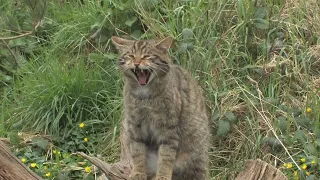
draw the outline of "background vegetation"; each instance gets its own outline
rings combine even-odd
[[[110,42],[110,36],[115,35],[138,39],[157,38],[171,35],[176,39],[171,52],[174,62],[183,66],[197,78],[207,94],[207,103],[212,116],[211,123],[213,136],[210,154],[212,158],[210,167],[212,179],[233,179],[243,166],[246,159],[260,159],[269,162],[279,168],[291,179],[319,179],[320,175],[320,40],[320,3],[316,0],[171,0],[133,0],[71,0],[67,1],[25,0],[0,0],[0,85],[1,97],[0,137],[8,139],[16,155],[42,177],[49,179],[55,178],[64,179],[76,178],[95,179],[99,172],[86,161],[73,154],[78,151],[94,154],[109,162],[116,162],[120,153],[119,142],[119,129],[122,116],[122,80],[116,65],[117,54]]]

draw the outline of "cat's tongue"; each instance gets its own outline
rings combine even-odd
[[[138,80],[140,85],[146,85],[147,83],[147,75],[146,71],[142,70],[144,71],[139,71],[138,76]]]

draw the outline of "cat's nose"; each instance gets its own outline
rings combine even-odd
[[[140,62],[134,62],[134,64],[137,68],[140,64]]]

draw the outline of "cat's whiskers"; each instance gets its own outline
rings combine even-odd
[[[154,70],[152,66],[148,66],[148,70],[150,70],[153,74],[154,72],[157,77],[158,77],[158,75],[156,71]]]
[[[164,66],[161,67],[162,64],[154,64],[157,66],[154,68],[157,68],[165,73],[169,72],[164,69],[166,68],[163,68]]]

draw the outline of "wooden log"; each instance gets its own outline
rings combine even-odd
[[[11,153],[8,147],[1,141],[0,142],[0,180],[41,180],[43,179],[29,169],[16,157]]]
[[[240,173],[238,175],[236,179],[237,180],[257,180],[261,179],[266,180],[286,180],[288,179],[282,172],[271,165],[259,159],[257,160],[247,160],[245,166],[244,170]]]

